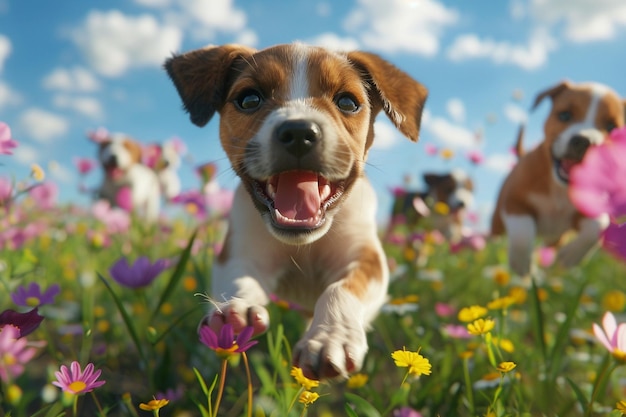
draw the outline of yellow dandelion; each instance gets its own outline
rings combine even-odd
[[[433,211],[438,214],[444,216],[448,215],[450,213],[450,209],[448,205],[443,202],[439,201],[435,203],[433,207]]]
[[[603,296],[602,301],[602,306],[605,311],[618,312],[623,311],[626,306],[626,294],[619,290],[610,290]]]
[[[361,373],[358,373],[351,376],[350,377],[347,382],[347,387],[351,389],[357,389],[362,387],[368,382],[369,378],[369,376],[365,374]]]
[[[408,374],[416,376],[425,375],[430,375],[432,366],[428,359],[419,354],[419,350],[416,352],[408,351],[404,348],[401,350],[394,351],[390,356],[394,359],[396,367],[408,367]]]
[[[300,394],[298,401],[306,406],[308,406],[312,404],[319,398],[319,395],[320,394],[306,390]]]
[[[504,338],[500,339],[501,338],[494,337],[493,340],[494,344],[498,345],[502,350],[508,353],[513,353],[515,349],[513,342],[509,339]]]
[[[34,163],[32,164],[31,165],[31,171],[30,176],[35,180],[39,182],[43,181],[45,178],[45,173],[43,169],[39,164]]]
[[[515,298],[511,296],[504,296],[491,301],[487,304],[487,308],[491,310],[505,310],[516,302]]]
[[[169,403],[169,400],[165,399],[159,399],[161,400],[154,399],[152,400],[151,400],[147,403],[142,403],[138,406],[141,410],[150,411],[154,411],[159,410],[165,406]]]
[[[472,306],[463,308],[459,311],[458,315],[458,319],[463,322],[471,322],[476,320],[486,315],[488,312],[487,308],[477,305]]]
[[[493,279],[495,283],[501,286],[506,286],[510,281],[510,274],[506,269],[502,268],[496,268],[493,273]]]
[[[505,373],[509,372],[514,369],[515,369],[516,365],[514,362],[504,361],[506,362],[501,362],[497,367],[496,369],[500,372]]]
[[[442,158],[448,160],[454,157],[454,151],[448,148],[445,148],[441,150],[440,155]]]
[[[290,375],[293,376],[297,383],[301,385],[306,391],[310,391],[311,389],[319,386],[319,381],[306,378],[303,374],[302,369],[295,366],[293,366]]]
[[[459,354],[459,357],[464,360],[472,358],[474,356],[474,352],[471,350],[465,350]]]
[[[510,288],[509,293],[508,295],[514,299],[516,304],[520,305],[525,303],[527,299],[527,291],[525,288],[517,286],[518,287],[514,287]]]
[[[490,332],[495,326],[495,321],[491,319],[481,319],[476,320],[473,322],[467,325],[468,332],[473,335],[482,335]]]
[[[626,415],[626,401],[622,400],[616,403],[616,411],[622,412],[621,413],[622,415]]]

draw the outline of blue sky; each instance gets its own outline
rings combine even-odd
[[[87,196],[77,194],[78,176],[72,162],[74,156],[95,157],[96,147],[86,139],[85,132],[100,127],[127,133],[143,142],[163,141],[175,136],[183,138],[190,151],[180,172],[184,189],[198,186],[193,166],[215,160],[222,171],[219,180],[223,186],[232,188],[237,184],[217,140],[217,118],[202,130],[192,125],[181,109],[180,99],[160,65],[169,54],[212,44],[241,43],[260,48],[296,40],[343,49],[363,49],[378,53],[412,75],[430,89],[420,141],[415,145],[402,137],[383,116],[376,122],[377,140],[370,155],[368,173],[378,192],[383,215],[390,204],[388,188],[401,184],[407,174],[420,189],[422,172],[444,172],[459,166],[472,175],[476,184],[476,209],[489,217],[499,186],[514,159],[509,151],[520,123],[527,120],[527,146],[540,140],[543,119],[550,105],[544,104],[531,114],[529,110],[536,93],[564,79],[602,82],[626,95],[626,3],[622,0],[358,0],[334,1],[148,0],[92,2],[82,1],[65,2],[0,0],[0,120],[8,123],[20,144],[13,157],[1,156],[0,175],[23,179],[34,161],[48,169],[48,175],[61,185],[61,200],[88,204]],[[425,154],[425,144],[452,149],[456,156],[448,161]],[[486,161],[476,168],[467,161],[466,152],[477,149],[484,153]],[[89,186],[99,183],[100,173],[90,173]]]

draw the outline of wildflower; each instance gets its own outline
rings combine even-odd
[[[473,322],[467,325],[468,332],[473,335],[482,335],[490,332],[495,326],[495,321],[491,319],[481,319],[476,320]]]
[[[32,164],[31,165],[31,171],[30,176],[34,179],[39,182],[42,182],[45,178],[45,173],[41,166],[35,163],[34,163]]]
[[[290,375],[293,376],[297,383],[301,385],[306,391],[310,391],[311,389],[319,386],[319,380],[312,380],[304,376],[301,368],[294,366],[293,365]]]
[[[408,351],[404,348],[401,350],[394,351],[390,356],[394,359],[396,367],[408,367],[408,374],[416,376],[425,375],[430,375],[432,367],[428,359],[419,354],[419,350],[416,352]]]
[[[452,324],[444,325],[443,333],[454,339],[466,339],[470,337],[470,335],[467,330],[465,326]]]
[[[626,153],[626,128],[612,130],[609,140],[598,146],[594,146],[589,149],[581,163],[573,167],[571,171],[569,192],[573,204],[586,216],[594,218],[604,213],[608,213],[612,220],[622,219],[626,214],[626,188],[623,184],[623,179],[626,174],[626,167],[623,163]]]
[[[442,302],[439,302],[435,303],[435,311],[438,316],[443,317],[448,317],[454,315],[456,311],[454,307],[449,304],[447,304]]]
[[[12,139],[10,127],[4,122],[0,122],[0,154],[12,155],[12,149],[17,147],[18,143]]]
[[[133,265],[129,265],[128,260],[124,257],[120,258],[109,270],[111,275],[114,280],[123,285],[132,288],[139,288],[149,285],[162,271],[168,267],[168,261],[165,259],[158,259],[153,265],[147,257],[143,256],[136,259]]]
[[[428,143],[426,143],[424,147],[425,153],[431,156],[437,155],[436,154],[438,153],[438,149],[435,145]]]
[[[501,381],[504,382],[502,378],[502,374],[499,372],[491,372],[482,376],[479,380],[475,381],[473,385],[474,389],[479,390],[497,387]]]
[[[411,408],[406,406],[399,409],[393,411],[393,417],[422,417],[422,414]]]
[[[401,315],[418,310],[418,305],[417,303],[419,299],[417,295],[408,295],[408,296],[397,298],[390,300],[387,304],[382,307],[383,312],[391,313],[395,313]]]
[[[491,310],[504,310],[514,304],[516,300],[513,297],[509,296],[504,296],[506,297],[501,297],[494,300],[493,300],[487,304],[487,308]]]
[[[512,287],[509,291],[508,295],[514,299],[516,304],[520,305],[525,303],[525,302],[527,298],[527,292],[525,288],[521,287]]]
[[[622,400],[620,400],[620,401],[616,403],[616,411],[617,411],[621,412],[621,416],[626,415],[626,401]]]
[[[477,165],[481,164],[484,160],[484,156],[480,150],[474,150],[470,151],[466,154],[467,158],[472,164]]]
[[[320,394],[306,390],[300,394],[298,401],[306,406],[308,406],[312,404],[319,398],[319,395]]]
[[[433,205],[433,211],[437,214],[441,215],[442,216],[447,216],[450,212],[450,208],[446,203],[439,201]]]
[[[476,320],[486,315],[488,311],[487,308],[477,305],[472,306],[463,308],[459,311],[458,315],[458,319],[463,322],[471,322]]]
[[[498,346],[504,351],[509,353],[513,353],[515,349],[515,346],[511,340],[509,339],[495,337],[491,340],[493,340],[494,345]]]
[[[13,192],[13,185],[12,181],[2,177],[0,177],[0,207],[7,206],[11,199]]]
[[[550,267],[554,263],[556,256],[556,251],[554,247],[542,247],[537,250],[538,262],[541,267],[546,268]]]
[[[626,261],[626,223],[622,224],[611,223],[607,229],[603,232],[602,247],[612,255],[623,261]]]
[[[38,309],[36,308],[26,313],[20,313],[10,309],[6,310],[0,314],[0,329],[8,325],[15,327],[19,330],[19,337],[23,337],[31,333],[40,325],[44,318],[44,317],[38,314]]]
[[[612,313],[606,312],[603,317],[602,322],[602,327],[594,323],[593,326],[593,331],[598,341],[604,345],[607,350],[611,353],[614,358],[620,362],[626,362],[626,323],[617,324],[615,317]]]
[[[112,208],[108,202],[104,200],[100,200],[92,205],[92,213],[96,219],[103,223],[109,233],[125,233],[130,227],[131,221],[129,213],[119,208]]]
[[[610,290],[602,297],[602,305],[605,310],[618,312],[619,311],[623,311],[626,306],[626,294],[619,290]]]
[[[19,286],[14,293],[10,294],[14,303],[19,306],[32,307],[37,307],[39,306],[53,303],[56,296],[60,291],[60,286],[56,284],[51,285],[48,289],[43,292],[38,283],[31,282],[28,287],[23,286]]]
[[[361,373],[358,373],[351,376],[350,377],[347,382],[347,387],[351,389],[355,389],[363,387],[368,381],[369,380],[369,376],[365,374]]]
[[[74,157],[73,161],[76,167],[81,175],[85,175],[92,171],[98,163],[92,158],[86,158]]]
[[[61,366],[60,371],[55,372],[56,380],[51,383],[60,388],[65,392],[72,394],[77,395],[93,391],[94,389],[104,385],[106,381],[98,381],[102,370],[96,370],[94,373],[94,365],[89,362],[83,371],[77,361],[73,361],[70,366],[70,372],[65,365]]]
[[[20,339],[20,332],[18,328],[10,325],[6,325],[0,329],[0,380],[7,382],[19,376],[23,373],[25,364],[35,356],[37,350],[33,347],[27,347],[27,341],[23,338]]]
[[[509,372],[515,368],[516,366],[517,365],[513,362],[501,362],[497,367],[496,369],[500,372],[505,373]]]
[[[140,403],[139,407],[141,410],[148,411],[154,411],[159,410],[165,406],[169,403],[169,400],[165,399],[158,399],[154,398],[156,399],[151,400],[147,403]]]
[[[454,157],[454,151],[448,148],[445,148],[440,151],[440,155],[443,159],[448,160],[449,160]]]
[[[219,336],[207,325],[202,325],[199,331],[200,340],[203,344],[216,352],[221,358],[227,358],[233,354],[247,351],[251,347],[258,343],[257,341],[251,341],[250,339],[254,331],[253,326],[248,326],[244,328],[235,341],[232,325],[226,324],[221,328]]]

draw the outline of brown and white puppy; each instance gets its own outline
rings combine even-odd
[[[237,45],[204,48],[170,58],[165,65],[193,122],[202,127],[219,111],[221,143],[242,183],[236,191],[224,248],[214,264],[213,298],[223,299],[205,320],[216,331],[229,322],[238,333],[246,326],[253,326],[257,335],[267,329],[269,318],[265,307],[271,295],[296,303],[313,314],[309,329],[295,346],[293,362],[310,378],[344,377],[360,368],[367,350],[366,329],[386,299],[388,272],[375,221],[376,197],[364,174],[366,156],[374,139],[373,122],[382,109],[399,130],[413,141],[417,140],[427,89],[378,55],[362,52],[337,53],[297,43],[277,46],[258,51]]]
[[[568,186],[570,170],[582,160],[588,148],[602,143],[610,130],[624,125],[624,103],[616,93],[608,87],[597,83],[587,83],[575,84],[565,81],[540,93],[534,102],[533,109],[546,97],[552,98],[552,107],[544,126],[544,140],[533,150],[523,155],[503,183],[492,220],[492,234],[497,235],[507,233],[509,242],[508,256],[511,269],[519,275],[527,275],[531,269],[531,258],[536,237],[541,237],[550,245],[559,246],[562,236],[569,230],[578,231],[575,238],[558,249],[557,261],[566,268],[576,265],[598,242],[600,234],[608,225],[608,217],[587,218],[575,209],[568,196]],[[521,154],[521,144],[516,147]]]
[[[124,135],[115,134],[99,141],[98,157],[104,172],[103,182],[97,191],[97,197],[106,200],[113,206],[119,206],[121,196],[127,187],[130,192],[129,206],[150,222],[157,220],[160,208],[160,187],[158,177],[154,171],[142,163],[142,149],[140,144]]]
[[[430,173],[424,173],[423,178],[427,187],[426,191],[414,191],[402,190],[394,194],[387,236],[392,234],[397,225],[404,224],[411,230],[415,230],[421,220],[427,217],[431,228],[440,232],[448,241],[455,242],[459,241],[462,235],[465,210],[473,204],[473,181],[463,170],[456,169],[444,174]],[[436,203],[444,203],[445,212],[437,211]]]

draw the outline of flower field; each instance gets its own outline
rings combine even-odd
[[[46,192],[43,172],[18,184],[0,182],[0,415],[9,416],[272,416],[619,416],[626,413],[626,328],[626,264],[601,249],[575,269],[565,270],[551,264],[553,254],[544,248],[536,251],[537,272],[527,280],[512,276],[507,269],[505,240],[492,240],[483,245],[453,248],[436,233],[406,233],[402,243],[387,243],[392,279],[388,301],[368,334],[370,349],[362,370],[347,381],[330,383],[309,380],[290,364],[291,350],[306,326],[296,307],[278,299],[270,306],[271,328],[267,334],[252,340],[247,332],[235,336],[227,325],[220,335],[196,327],[208,308],[212,256],[219,250],[226,223],[221,212],[204,206],[202,219],[192,205],[150,226],[122,211],[95,203],[91,208],[57,204]]]

